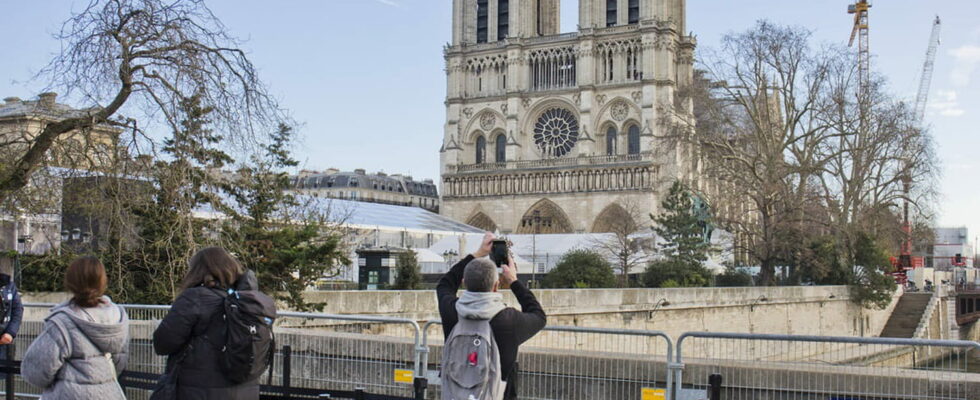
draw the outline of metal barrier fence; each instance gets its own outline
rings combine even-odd
[[[926,399],[938,400],[971,399],[980,396],[980,375],[969,373],[977,365],[969,359],[980,355],[980,343],[966,341],[878,338],[692,332],[681,335],[677,342],[676,363],[683,366],[683,373],[678,370],[676,380],[678,390],[672,398],[679,399],[687,397],[684,392],[691,389],[703,394],[711,385],[709,377],[720,374],[720,397],[727,400],[760,399]]]
[[[326,394],[334,393],[334,398],[361,390],[376,396],[396,398],[420,398],[424,395],[425,381],[419,378],[421,369],[419,360],[421,337],[419,325],[414,320],[398,318],[289,312],[279,312],[275,332],[277,349],[271,369],[260,379],[260,383],[281,382],[284,388],[297,388],[297,393],[312,390],[320,390]],[[153,376],[164,373],[166,357],[155,354],[152,344],[153,332],[171,307],[163,305],[123,305],[130,319],[130,351],[127,371]],[[15,342],[18,349],[24,352],[41,331],[44,318],[53,304],[25,304],[25,317]],[[19,397],[38,396],[42,390],[27,384],[18,375],[15,380],[15,391]],[[126,388],[128,399],[146,399],[149,395],[148,389]],[[389,325],[402,327],[390,330]],[[284,359],[290,360],[288,366],[283,363]]]
[[[692,332],[681,335],[676,344],[661,331],[550,326],[522,345],[519,357],[519,398],[536,400],[621,399],[667,399],[682,400],[707,398],[712,376],[720,398],[728,400],[755,399],[918,399],[948,400],[980,398],[980,343],[963,341]],[[261,383],[280,383],[277,387],[263,386],[263,397],[317,398],[320,392],[337,398],[438,399],[442,331],[432,328],[441,322],[431,321],[421,328],[411,319],[366,316],[281,312],[276,324],[277,350],[274,364]],[[154,376],[164,371],[165,358],[153,353],[152,334],[169,306],[124,305],[130,317],[131,348],[126,381],[132,384],[126,391],[130,399],[146,399]],[[14,345],[21,355],[40,332],[50,304],[26,304],[24,322]],[[36,397],[41,391],[16,378],[13,390],[22,398]]]
[[[520,399],[546,400],[611,399],[666,399],[673,374],[668,373],[667,367],[673,353],[673,347],[670,339],[664,332],[654,331],[558,326],[549,326],[521,346],[518,358],[518,395]],[[425,324],[423,328],[423,338],[429,352],[423,355],[421,364],[434,368],[426,375],[432,393],[438,394],[441,353],[442,332],[431,332],[431,327],[442,324],[436,319]]]

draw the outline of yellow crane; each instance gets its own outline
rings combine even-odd
[[[853,46],[856,37],[858,40],[858,63],[861,94],[863,94],[870,80],[870,65],[868,12],[872,5],[868,0],[858,0],[848,6],[848,14],[854,14],[854,23],[849,42],[849,46]]]

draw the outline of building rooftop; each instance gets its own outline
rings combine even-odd
[[[382,173],[368,174],[362,169],[358,169],[352,172],[335,170],[331,169],[324,172],[311,172],[305,171],[296,176],[290,177],[293,188],[302,189],[343,188],[362,188],[431,197],[438,197],[437,189],[432,180],[416,181],[409,176],[395,175],[389,175]]]
[[[353,226],[367,228],[374,227],[405,230],[451,232],[464,233],[483,233],[480,229],[453,220],[447,217],[417,207],[403,206],[335,199],[321,203],[323,207],[329,207],[335,217],[343,219],[345,224]]]
[[[3,103],[0,106],[0,118],[12,118],[33,116],[36,117],[45,117],[53,119],[81,116],[95,109],[94,108],[84,109],[77,109],[67,105],[56,102],[57,94],[52,92],[47,92],[39,95],[37,100],[22,100],[17,97],[8,97],[3,99]]]

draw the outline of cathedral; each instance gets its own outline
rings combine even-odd
[[[690,105],[675,106],[675,91],[691,81],[695,38],[685,33],[685,0],[579,0],[578,31],[567,33],[559,32],[560,0],[453,0],[452,42],[445,47],[447,82],[445,131],[441,151],[442,214],[483,229],[503,233],[563,233],[608,232],[629,217],[639,226],[649,225],[648,214],[657,213],[661,199],[674,179],[691,180],[698,169],[693,151],[663,137],[664,118],[676,118],[677,110],[690,110]]]

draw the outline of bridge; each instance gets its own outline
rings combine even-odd
[[[956,323],[962,326],[973,323],[980,319],[980,286],[972,284],[959,284],[955,286],[956,308]]]

